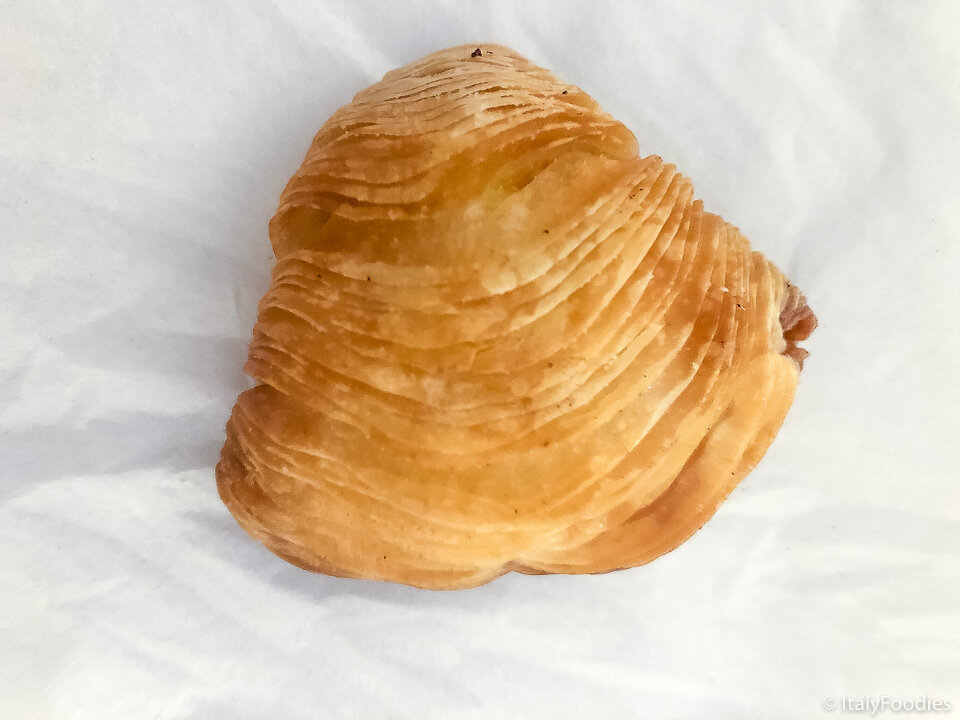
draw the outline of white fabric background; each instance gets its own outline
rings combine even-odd
[[[0,2],[0,718],[205,718],[817,718],[824,697],[883,695],[960,700],[960,506],[958,502],[960,189],[960,2],[635,3],[511,2],[387,3],[246,0],[242,2]],[[441,47],[482,40],[507,44],[588,91],[636,132],[643,152],[660,154],[693,178],[707,208],[728,218],[804,289],[821,320],[793,409],[771,451],[703,531],[675,552],[644,568],[597,577],[506,577],[474,591],[443,593],[311,575],[277,560],[238,528],[216,495],[213,472],[230,406],[247,383],[239,371],[272,260],[265,228],[283,186],[326,116],[388,70]]]

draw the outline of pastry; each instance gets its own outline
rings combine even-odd
[[[269,228],[276,259],[271,286],[262,300],[245,370],[258,384],[237,399],[216,473],[220,496],[242,527],[278,555],[303,568],[339,576],[388,580],[436,590],[475,587],[511,570],[526,573],[599,573],[643,564],[678,546],[702,525],[767,450],[791,403],[806,353],[798,345],[817,324],[802,294],[730,224],[703,209],[689,180],[656,156],[639,157],[636,138],[585,93],[501,45],[442,50],[389,73],[335,113],[317,133],[298,172],[288,182]]]

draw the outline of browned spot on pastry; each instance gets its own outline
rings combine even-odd
[[[817,326],[817,318],[808,304],[804,296],[796,286],[788,282],[779,319],[786,345],[783,354],[793,359],[798,365],[802,369],[805,358],[809,356],[808,351],[798,346],[798,343],[808,338]]]

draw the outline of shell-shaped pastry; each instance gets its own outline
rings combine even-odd
[[[327,120],[283,194],[269,231],[277,261],[259,312],[245,371],[259,383],[237,399],[216,473],[220,495],[243,528],[277,554],[303,568],[341,576],[387,580],[438,590],[476,586],[511,570],[527,573],[596,573],[643,564],[676,547],[701,526],[768,448],[792,401],[805,351],[797,347],[817,322],[798,290],[731,225],[703,209],[688,180],[655,156],[640,158],[634,136],[584,93],[501,45],[443,50],[388,74]]]

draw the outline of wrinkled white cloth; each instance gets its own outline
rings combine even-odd
[[[845,697],[931,698],[960,703],[960,504],[958,498],[960,235],[960,2],[944,2],[646,3],[549,2],[391,3],[244,0],[236,3],[4,0],[0,37],[0,719],[614,718],[817,718]],[[735,223],[804,290],[820,319],[792,412],[769,453],[705,528],[680,549],[646,567],[597,577],[505,577],[474,591],[442,593],[313,575],[281,562],[240,530],[217,497],[213,472],[233,398],[248,385],[239,368],[273,260],[265,229],[283,186],[328,114],[390,69],[444,46],[485,41],[504,43],[582,87],[636,132],[643,153],[657,153],[691,176],[706,207]]]

